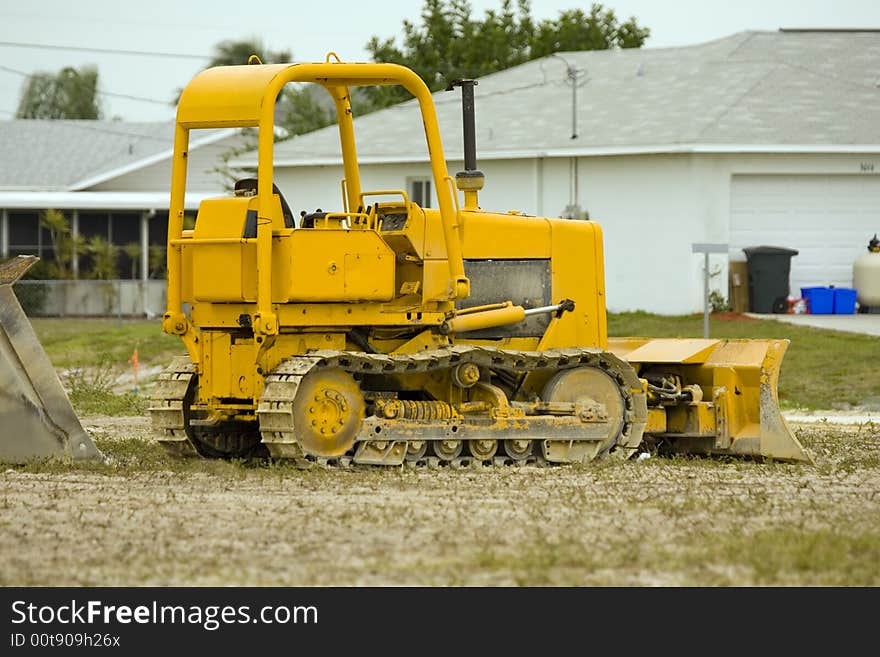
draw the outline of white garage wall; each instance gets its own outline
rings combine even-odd
[[[791,291],[799,295],[799,287],[813,285],[851,286],[852,261],[863,252],[868,240],[880,227],[880,154],[776,153],[600,157],[580,160],[581,203],[605,231],[608,308],[613,311],[641,309],[662,313],[699,312],[702,308],[702,256],[689,254],[692,242],[730,243],[730,259],[745,259],[742,247],[769,244],[800,249],[801,255],[792,258]],[[742,221],[743,206],[740,182],[748,179],[759,186],[767,196],[765,205],[789,218],[774,226],[758,213],[749,224]],[[719,272],[711,278],[711,287],[727,295],[727,257],[711,255],[710,270]]]
[[[764,244],[794,248],[800,253],[791,259],[790,287],[792,295],[799,296],[800,287],[832,285],[849,288],[852,284],[852,264],[863,253],[870,237],[880,229],[880,177],[856,175],[735,175],[731,189],[731,246],[739,248]]]

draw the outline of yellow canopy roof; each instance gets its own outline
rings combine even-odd
[[[185,128],[240,127],[257,126],[265,109],[269,109],[265,116],[270,117],[276,96],[287,82],[309,82],[331,87],[396,84],[403,86],[415,96],[431,95],[420,78],[407,68],[393,64],[328,62],[323,63],[224,66],[207,69],[196,75],[183,91],[178,105],[177,122]]]

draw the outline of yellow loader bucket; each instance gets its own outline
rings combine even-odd
[[[33,256],[19,256],[0,266],[0,462],[19,463],[52,457],[67,457],[75,459],[101,458],[102,455],[83,428],[73,409],[57,375],[11,287],[38,259]]]
[[[779,410],[777,385],[781,363],[789,340],[674,339],[610,338],[609,350],[634,366],[646,388],[649,408],[645,437],[646,444],[677,452],[745,455],[811,463],[812,459],[789,429]]]

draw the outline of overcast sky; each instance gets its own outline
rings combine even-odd
[[[418,20],[422,0],[303,2],[296,0],[31,0],[27,2],[0,0],[0,113],[0,120],[12,118],[16,110],[25,73],[57,70],[65,66],[98,65],[102,105],[106,117],[137,121],[173,119],[174,111],[168,100],[202,67],[214,44],[225,39],[261,38],[271,50],[290,49],[295,61],[322,61],[330,49],[347,61],[369,60],[364,46],[372,35],[387,37],[400,35],[402,19]],[[775,30],[782,27],[880,28],[880,0],[610,0],[602,4],[623,19],[633,16],[652,31],[646,47],[656,48],[689,45],[722,37],[744,30]],[[531,0],[532,15],[538,19],[555,17],[561,9],[580,8],[588,10],[591,3],[566,0]],[[102,53],[26,47],[7,43],[95,48],[192,55],[188,57]],[[500,5],[500,0],[470,0],[476,16]],[[141,97],[147,100],[129,100],[111,94]]]

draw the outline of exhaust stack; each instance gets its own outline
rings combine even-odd
[[[464,159],[465,169],[456,174],[456,187],[465,194],[465,210],[478,210],[478,199],[477,192],[483,188],[485,178],[483,172],[477,169],[476,162],[475,113],[474,92],[474,87],[478,84],[478,80],[468,79],[459,79],[451,82],[445,90],[450,91],[459,86],[462,90],[462,107],[463,127]]]

